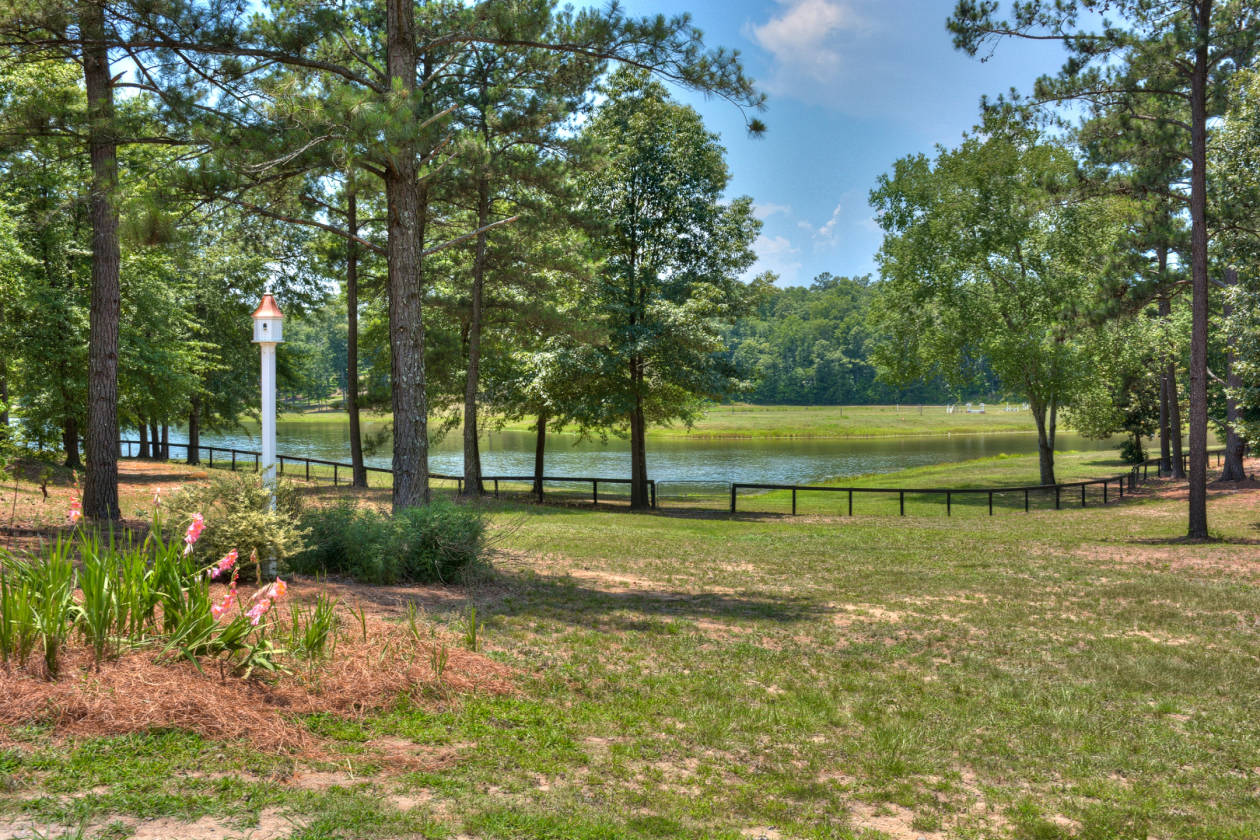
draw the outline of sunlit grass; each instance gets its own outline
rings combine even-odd
[[[39,817],[51,823],[134,824],[152,815],[217,819],[245,830],[265,812],[288,814],[296,837],[643,838],[901,838],[1243,838],[1260,836],[1260,801],[1255,798],[1260,752],[1257,530],[1260,513],[1254,494],[1214,495],[1209,505],[1217,543],[1181,545],[1186,504],[1148,493],[1116,505],[946,518],[927,509],[907,516],[717,516],[680,511],[643,515],[498,501],[493,575],[462,595],[429,602],[429,616],[459,631],[475,603],[481,650],[518,669],[518,695],[469,698],[423,709],[406,702],[352,721],[309,721],[327,741],[328,761],[258,756],[174,733],[63,742],[42,731],[23,731],[0,756],[0,819]],[[1021,456],[909,471],[877,480],[969,483],[1028,479],[1036,458]],[[398,769],[373,758],[370,745],[384,739],[410,744],[417,756],[449,755],[449,760]],[[1116,471],[1106,453],[1081,453],[1060,459],[1063,477]],[[340,785],[303,790],[299,780],[312,768],[339,775]]]

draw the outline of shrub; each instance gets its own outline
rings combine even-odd
[[[1140,464],[1145,461],[1147,457],[1142,442],[1138,437],[1130,436],[1125,439],[1120,448],[1120,454],[1121,458],[1125,463],[1132,464]]]
[[[203,514],[207,525],[196,547],[196,557],[205,562],[216,559],[235,548],[244,559],[256,551],[259,558],[281,561],[303,550],[305,533],[299,525],[300,508],[298,496],[292,485],[283,481],[276,483],[276,510],[270,509],[270,492],[256,475],[249,474],[229,474],[212,478],[208,483],[186,487],[173,497],[166,512],[161,515],[167,533],[172,540],[180,533],[195,513]],[[253,573],[247,563],[241,570],[243,575]]]
[[[429,583],[454,581],[481,557],[485,540],[486,524],[484,512],[476,507],[437,499],[427,506],[405,509],[392,516],[357,507],[355,500],[346,499],[334,506],[307,511],[302,518],[302,524],[309,532],[309,549],[290,558],[287,565],[299,573],[344,575],[363,582],[386,584],[408,582]]]

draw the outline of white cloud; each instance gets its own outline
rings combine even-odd
[[[797,221],[797,227],[806,232],[819,244],[833,240],[839,226],[844,219],[846,203],[842,200],[834,208],[828,219],[822,225],[816,226],[806,220]]]
[[[752,38],[775,57],[780,69],[793,76],[801,75],[816,81],[827,81],[833,79],[842,66],[842,56],[834,40],[837,33],[863,28],[863,21],[849,5],[835,0],[779,0],[786,9],[763,24],[751,28]]]
[[[767,237],[760,234],[753,244],[753,249],[757,255],[757,261],[749,270],[746,276],[751,277],[766,271],[772,271],[778,275],[783,283],[790,285],[798,282],[798,276],[803,264],[797,257],[799,250],[784,236]]]
[[[759,234],[752,246],[760,257],[788,255],[799,253],[799,249],[795,248],[787,238],[782,236],[768,237]]]
[[[803,99],[829,98],[829,91],[846,73],[846,55],[853,45],[854,37],[865,34],[871,27],[869,20],[855,10],[852,0],[778,0],[782,9],[763,24],[746,26],[745,33],[774,57],[773,69],[766,85],[772,92],[789,94]]]
[[[753,208],[753,212],[756,218],[763,221],[768,218],[779,213],[790,214],[792,209],[789,205],[770,203],[754,203]]]

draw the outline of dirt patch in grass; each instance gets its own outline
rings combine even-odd
[[[211,738],[245,738],[261,749],[319,753],[319,741],[294,718],[319,713],[355,718],[408,695],[414,702],[438,704],[454,694],[480,692],[502,694],[514,691],[513,670],[479,654],[463,650],[441,635],[418,643],[403,624],[386,620],[370,601],[364,603],[366,632],[342,601],[335,656],[308,669],[294,662],[294,673],[244,679],[221,673],[216,663],[163,660],[155,649],[131,651],[96,668],[87,649],[79,644],[66,650],[61,677],[53,682],[19,668],[0,671],[0,725],[47,724],[57,733],[99,736],[171,728],[195,732]],[[431,652],[445,647],[447,662],[440,676],[433,669]],[[297,597],[315,597],[312,586]]]
[[[1253,579],[1260,578],[1260,548],[1247,546],[1237,547],[1222,546],[1217,547],[1205,542],[1198,551],[1192,550],[1193,546],[1186,546],[1136,543],[1125,545],[1084,545],[1075,549],[1070,553],[1087,560],[1110,565],[1133,566],[1174,571],[1192,571],[1214,575],[1222,574]]]
[[[877,831],[894,840],[936,840],[944,837],[943,833],[915,828],[915,813],[909,809],[894,804],[884,803],[873,805],[862,803],[855,803],[850,810],[851,825],[858,831]]]
[[[162,818],[145,821],[137,824],[130,840],[230,840],[234,838],[253,840],[278,840],[289,836],[300,826],[297,821],[286,816],[278,809],[268,809],[261,812],[256,826],[240,828],[221,818],[210,816],[203,817],[193,822],[186,822],[171,818]]]

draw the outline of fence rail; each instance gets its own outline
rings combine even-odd
[[[732,482],[729,486],[729,513],[736,513],[739,490],[791,491],[791,515],[798,514],[798,493],[847,493],[847,514],[852,517],[854,494],[897,495],[899,516],[906,515],[906,497],[927,496],[943,497],[947,516],[952,516],[955,499],[979,496],[987,500],[988,514],[994,515],[994,497],[1021,496],[1025,513],[1030,511],[1033,494],[1048,496],[1053,491],[1055,510],[1061,509],[1065,501],[1075,501],[1075,490],[1079,489],[1080,507],[1088,506],[1088,487],[1100,487],[1102,504],[1122,498],[1140,484],[1149,480],[1152,466],[1158,478],[1168,471],[1160,458],[1153,458],[1132,466],[1128,472],[1098,479],[1040,485],[969,488],[914,488],[854,487],[774,483]],[[528,483],[533,493],[542,501],[545,484],[591,484],[591,502],[599,504],[599,485],[631,485],[629,478],[544,476],[540,486],[533,475],[482,475],[483,490],[489,485],[495,498],[500,496],[501,484]],[[327,480],[325,476],[311,474],[311,466],[332,467],[332,486],[351,482],[352,478],[340,479],[341,470],[353,471],[352,464],[302,456],[277,455],[277,473],[284,476],[286,463],[299,465],[305,481]],[[235,472],[242,463],[256,472],[260,469],[261,452],[198,444],[197,455],[205,452],[207,466],[215,467],[215,453],[221,453],[220,462]],[[458,491],[463,492],[464,476],[430,473],[430,479],[456,482]],[[651,509],[657,508],[657,481],[648,479]],[[120,451],[125,447],[127,457],[132,457],[132,447],[139,448],[139,440],[120,440]],[[194,446],[186,443],[168,443],[167,448],[183,448],[190,462]],[[393,470],[383,467],[365,466],[365,471],[393,475]],[[1225,449],[1208,450],[1208,457],[1215,455],[1219,467]],[[1188,456],[1183,455],[1183,470],[1188,464]]]
[[[743,489],[791,491],[791,514],[797,515],[797,496],[799,492],[847,493],[847,513],[852,517],[854,494],[896,494],[899,502],[899,515],[904,516],[906,509],[906,496],[927,495],[944,496],[947,517],[951,515],[955,497],[978,496],[987,497],[988,515],[994,515],[994,495],[1022,494],[1024,511],[1030,512],[1031,495],[1054,493],[1055,509],[1062,509],[1065,491],[1080,488],[1080,507],[1087,507],[1087,487],[1101,487],[1103,505],[1122,498],[1127,490],[1132,493],[1134,486],[1149,480],[1150,465],[1156,465],[1157,477],[1163,474],[1164,469],[1161,458],[1153,458],[1132,466],[1129,472],[1104,478],[1051,484],[973,488],[902,488],[856,487],[735,482],[731,483],[729,509],[732,514],[737,512],[738,490]],[[1208,457],[1215,455],[1219,466],[1224,452],[1224,448],[1207,451]],[[1109,497],[1109,489],[1116,488],[1119,494]],[[1183,469],[1187,466],[1188,456],[1183,455]]]
[[[332,485],[339,486],[343,481],[340,476],[341,469],[349,471],[349,476],[344,483],[352,483],[353,465],[323,459],[277,454],[277,474],[286,475],[285,468],[286,462],[299,465],[304,469],[301,474],[306,481],[317,481],[325,478],[317,473],[312,477],[311,466],[332,468]],[[257,473],[260,468],[261,452],[209,445],[197,445],[196,449],[200,460],[201,453],[206,453],[206,466],[214,468],[215,452],[224,454],[228,457],[220,462],[226,461],[232,471],[238,471],[238,455],[245,458],[244,463]],[[600,485],[631,485],[633,480],[625,478],[550,476],[543,475],[542,484],[591,484],[592,503],[598,504]],[[534,486],[535,476],[483,475],[481,480],[483,489],[489,484],[496,499],[500,494],[500,484],[527,482]],[[430,472],[430,479],[457,482],[457,492],[463,492],[464,476]],[[193,446],[188,443],[168,443],[167,448],[183,448],[186,454],[185,460],[191,462]],[[657,506],[656,480],[648,479],[650,505],[654,510]],[[127,457],[132,457],[133,446],[139,449],[140,441],[121,439],[120,450],[125,447]],[[393,475],[392,469],[365,465],[365,471]],[[541,501],[545,491],[543,487],[537,487],[534,491]]]

